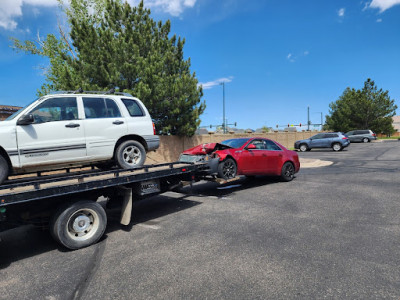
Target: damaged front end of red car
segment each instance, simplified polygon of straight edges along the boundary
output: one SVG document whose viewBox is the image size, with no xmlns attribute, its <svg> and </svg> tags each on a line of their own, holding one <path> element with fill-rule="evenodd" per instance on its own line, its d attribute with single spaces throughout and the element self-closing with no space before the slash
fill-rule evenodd
<svg viewBox="0 0 400 300">
<path fill-rule="evenodd" d="M 179 161 L 183 162 L 196 163 L 206 163 L 208 167 L 206 173 L 210 175 L 216 174 L 218 171 L 218 165 L 221 158 L 220 157 L 217 152 L 218 151 L 232 148 L 232 147 L 218 143 L 209 143 L 207 144 L 202 144 L 186 150 L 180 155 Z"/>
</svg>

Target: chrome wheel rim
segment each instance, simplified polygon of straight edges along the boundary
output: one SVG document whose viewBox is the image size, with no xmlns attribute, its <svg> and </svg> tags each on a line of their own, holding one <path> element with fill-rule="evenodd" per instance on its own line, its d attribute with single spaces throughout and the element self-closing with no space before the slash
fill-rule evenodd
<svg viewBox="0 0 400 300">
<path fill-rule="evenodd" d="M 89 239 L 96 233 L 99 227 L 99 216 L 95 211 L 91 209 L 85 208 L 86 209 L 81 209 L 74 213 L 69 219 L 67 225 L 67 232 L 71 239 L 80 241 Z"/>
<path fill-rule="evenodd" d="M 134 166 L 138 164 L 140 162 L 141 158 L 141 152 L 139 148 L 133 145 L 129 145 L 131 146 L 127 146 L 123 151 L 122 155 L 124 162 L 128 164 L 129 165 Z"/>
<path fill-rule="evenodd" d="M 333 147 L 333 148 L 335 151 L 339 151 L 341 147 L 339 144 L 335 144 Z"/>
<path fill-rule="evenodd" d="M 304 152 L 308 149 L 307 148 L 305 145 L 301 145 L 300 148 L 301 151 Z"/>
</svg>

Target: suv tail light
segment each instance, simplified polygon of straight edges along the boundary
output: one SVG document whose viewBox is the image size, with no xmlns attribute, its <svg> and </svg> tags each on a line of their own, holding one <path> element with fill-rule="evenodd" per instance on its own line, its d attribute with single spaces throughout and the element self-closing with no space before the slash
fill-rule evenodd
<svg viewBox="0 0 400 300">
<path fill-rule="evenodd" d="M 349 139 L 346 137 L 341 138 L 344 140 L 345 140 Z"/>
<path fill-rule="evenodd" d="M 374 133 L 371 135 L 375 137 L 377 135 Z"/>
<path fill-rule="evenodd" d="M 153 134 L 156 135 L 156 130 L 154 122 L 152 123 L 153 127 Z"/>
</svg>

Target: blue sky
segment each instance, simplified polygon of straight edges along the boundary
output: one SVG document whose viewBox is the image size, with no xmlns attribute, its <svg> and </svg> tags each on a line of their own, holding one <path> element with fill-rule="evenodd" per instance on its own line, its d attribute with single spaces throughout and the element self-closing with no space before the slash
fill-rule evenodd
<svg viewBox="0 0 400 300">
<path fill-rule="evenodd" d="M 170 19 L 172 24 L 171 32 L 187 39 L 184 51 L 186 58 L 191 58 L 191 68 L 204 88 L 204 99 L 208 107 L 201 117 L 203 126 L 222 124 L 222 86 L 218 83 L 225 82 L 226 117 L 229 123 L 237 122 L 239 128 L 275 127 L 277 125 L 307 123 L 307 106 L 310 106 L 310 120 L 319 124 L 321 112 L 328 115 L 329 103 L 336 101 L 347 87 L 361 88 L 367 78 L 373 79 L 380 89 L 389 90 L 389 94 L 400 108 L 400 0 L 248 0 L 146 0 L 145 5 L 152 9 L 152 18 L 164 20 Z M 36 92 L 44 81 L 43 73 L 48 61 L 42 58 L 15 52 L 10 47 L 9 37 L 35 40 L 38 34 L 43 37 L 48 33 L 57 33 L 57 23 L 63 23 L 63 16 L 58 9 L 56 0 L 0 0 L 0 104 L 24 106 L 36 97 Z M 134 5 L 138 0 L 129 0 Z"/>
</svg>

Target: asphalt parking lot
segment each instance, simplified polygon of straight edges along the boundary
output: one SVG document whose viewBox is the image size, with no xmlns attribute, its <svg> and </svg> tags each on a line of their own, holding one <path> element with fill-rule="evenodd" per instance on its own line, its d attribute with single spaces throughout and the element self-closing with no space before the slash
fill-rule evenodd
<svg viewBox="0 0 400 300">
<path fill-rule="evenodd" d="M 28 226 L 0 234 L 0 299 L 323 299 L 400 299 L 400 141 L 363 144 L 352 144 L 343 151 L 315 150 L 298 154 L 303 159 L 317 159 L 334 162 L 330 166 L 302 169 L 292 182 L 286 183 L 267 178 L 244 179 L 227 186 L 219 186 L 214 183 L 197 183 L 192 190 L 185 188 L 179 193 L 171 192 L 134 204 L 134 224 L 121 230 L 117 216 L 111 213 L 105 237 L 96 245 L 76 251 L 68 251 L 58 246 L 47 232 Z"/>
</svg>

